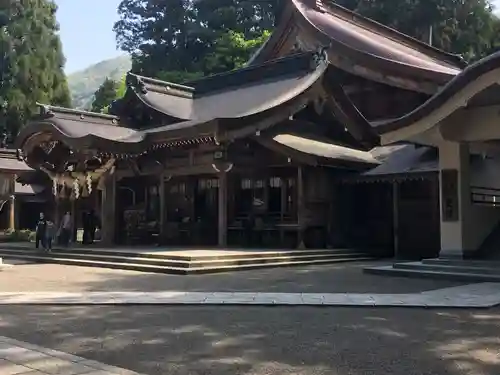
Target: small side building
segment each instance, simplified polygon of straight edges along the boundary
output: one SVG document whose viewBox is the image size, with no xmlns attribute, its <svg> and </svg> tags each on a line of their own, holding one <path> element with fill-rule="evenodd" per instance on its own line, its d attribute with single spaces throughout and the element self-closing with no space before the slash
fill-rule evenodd
<svg viewBox="0 0 500 375">
<path fill-rule="evenodd" d="M 18 159 L 16 150 L 4 148 L 0 150 L 0 230 L 4 230 L 33 229 L 38 218 L 38 212 L 42 212 L 46 209 L 47 203 L 47 197 L 44 195 L 46 180 L 44 176 L 39 174 L 24 162 Z"/>
</svg>

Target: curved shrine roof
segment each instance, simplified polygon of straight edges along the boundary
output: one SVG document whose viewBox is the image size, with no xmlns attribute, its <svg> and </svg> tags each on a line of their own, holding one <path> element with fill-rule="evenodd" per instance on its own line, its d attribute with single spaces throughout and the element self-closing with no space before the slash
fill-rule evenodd
<svg viewBox="0 0 500 375">
<path fill-rule="evenodd" d="M 286 39 L 297 38 L 308 49 L 311 45 L 331 43 L 329 51 L 331 63 L 351 73 L 398 86 L 398 76 L 418 78 L 441 85 L 453 78 L 467 65 L 460 56 L 445 52 L 358 14 L 327 0 L 289 0 L 289 6 L 275 32 L 251 60 L 250 64 L 261 63 L 287 52 L 281 49 L 292 46 Z M 413 89 L 411 85 L 407 83 L 405 88 Z M 413 88 L 417 89 L 417 81 Z"/>
<path fill-rule="evenodd" d="M 16 147 L 22 149 L 33 145 L 37 145 L 41 139 L 47 139 L 60 141 L 74 148 L 81 149 L 98 146 L 104 149 L 111 147 L 116 143 L 127 144 L 131 146 L 138 145 L 144 140 L 144 135 L 141 133 L 129 128 L 121 126 L 118 117 L 102 114 L 45 105 L 39 105 L 40 109 L 40 115 L 27 124 L 19 133 L 16 139 Z M 140 147 L 135 146 L 138 151 Z"/>
<path fill-rule="evenodd" d="M 3 148 L 5 149 L 0 149 L 0 173 L 14 174 L 32 171 L 32 169 L 25 163 L 17 159 L 17 154 L 15 149 L 9 149 Z"/>
<path fill-rule="evenodd" d="M 138 130 L 120 126 L 120 117 L 41 105 L 41 114 L 21 130 L 16 140 L 17 147 L 27 149 L 44 141 L 57 140 L 79 150 L 97 148 L 105 152 L 121 154 L 140 154 L 151 148 L 166 144 L 182 142 L 187 138 L 202 141 L 206 139 L 220 140 L 254 134 L 256 130 L 263 130 L 287 118 L 302 109 L 304 105 L 317 96 L 319 90 L 315 90 L 322 81 L 323 74 L 328 65 L 326 54 L 322 51 L 318 53 L 309 52 L 283 58 L 260 67 L 255 66 L 219 75 L 194 82 L 192 87 L 173 84 L 137 75 L 129 74 L 128 79 L 129 89 L 145 104 L 161 113 L 178 119 L 177 123 Z"/>
<path fill-rule="evenodd" d="M 315 53 L 302 53 L 281 58 L 263 65 L 258 65 L 215 75 L 183 85 L 174 84 L 129 73 L 127 79 L 128 86 L 140 101 L 162 114 L 178 120 L 207 120 L 217 118 L 237 118 L 250 116 L 279 106 L 302 94 L 320 78 L 327 66 L 326 56 Z"/>
<path fill-rule="evenodd" d="M 431 128 L 460 108 L 468 106 L 469 103 L 485 91 L 496 85 L 500 82 L 500 52 L 497 52 L 471 65 L 465 69 L 438 92 L 421 105 L 411 112 L 399 118 L 390 120 L 377 124 L 376 129 L 378 133 L 382 135 L 385 144 L 399 139 L 393 133 L 405 128 L 414 127 L 416 133 L 420 133 Z M 496 101 L 500 104 L 500 98 Z"/>
</svg>

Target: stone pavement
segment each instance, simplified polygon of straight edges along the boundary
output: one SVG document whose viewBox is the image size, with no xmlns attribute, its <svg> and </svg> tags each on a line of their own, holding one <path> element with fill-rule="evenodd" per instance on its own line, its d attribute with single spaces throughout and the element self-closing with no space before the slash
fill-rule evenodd
<svg viewBox="0 0 500 375">
<path fill-rule="evenodd" d="M 481 283 L 407 294 L 373 294 L 351 293 L 277 293 L 243 292 L 187 292 L 175 291 L 153 292 L 81 292 L 75 293 L 53 292 L 6 292 L 0 293 L 0 305 L 283 305 L 306 306 L 360 306 L 383 307 L 431 307 L 464 308 L 489 308 L 500 304 L 500 283 Z"/>
<path fill-rule="evenodd" d="M 99 362 L 83 358 L 70 354 L 46 348 L 5 337 L 0 336 L 0 374 L 3 375 L 101 375 L 141 375 L 135 372 L 113 366 L 109 366 Z"/>
<path fill-rule="evenodd" d="M 498 375 L 500 366 L 500 309 L 417 309 L 357 307 L 323 308 L 304 306 L 263 306 L 179 305 L 175 306 L 133 305 L 104 306 L 100 305 L 44 306 L 22 305 L 18 306 L 0 306 L 1 325 L 0 330 L 2 335 L 149 375 L 401 375 Z"/>
<path fill-rule="evenodd" d="M 370 266 L 388 264 L 387 262 L 360 262 L 345 264 L 256 270 L 206 275 L 196 275 L 187 276 L 155 274 L 121 270 L 48 264 L 28 264 L 6 260 L 14 264 L 12 268 L 0 273 L 0 292 L 65 292 L 114 291 L 151 292 L 176 291 L 189 292 L 261 292 L 284 293 L 335 293 L 400 294 L 415 293 L 467 284 L 462 282 L 428 279 L 395 278 L 364 274 L 362 268 Z"/>
</svg>

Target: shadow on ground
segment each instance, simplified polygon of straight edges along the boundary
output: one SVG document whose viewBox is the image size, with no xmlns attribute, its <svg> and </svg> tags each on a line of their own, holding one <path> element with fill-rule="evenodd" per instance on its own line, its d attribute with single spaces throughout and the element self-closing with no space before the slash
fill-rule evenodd
<svg viewBox="0 0 500 375">
<path fill-rule="evenodd" d="M 396 374 L 429 375 L 498 374 L 500 367 L 500 310 L 452 310 L 344 308 L 278 307 L 203 307 L 99 306 L 61 307 L 0 307 L 1 335 L 65 351 L 113 365 L 127 368 L 150 375 L 211 375 L 259 375 L 266 374 L 335 375 Z"/>
<path fill-rule="evenodd" d="M 438 280 L 398 278 L 364 274 L 362 270 L 365 266 L 384 264 L 380 262 L 360 262 L 330 265 L 267 269 L 216 274 L 183 276 L 145 273 L 97 268 L 67 266 L 47 264 L 18 265 L 6 272 L 0 272 L 0 291 L 18 292 L 25 291 L 62 291 L 67 292 L 90 291 L 157 291 L 174 290 L 183 291 L 228 292 L 232 291 L 271 292 L 338 293 L 413 293 L 460 285 L 461 283 Z"/>
</svg>

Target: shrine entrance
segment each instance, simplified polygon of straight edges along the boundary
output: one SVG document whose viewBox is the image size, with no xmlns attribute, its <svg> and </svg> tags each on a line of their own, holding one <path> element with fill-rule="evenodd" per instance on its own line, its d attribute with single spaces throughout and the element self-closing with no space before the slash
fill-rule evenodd
<svg viewBox="0 0 500 375">
<path fill-rule="evenodd" d="M 176 245 L 201 245 L 216 246 L 218 238 L 218 199 L 219 179 L 212 175 L 197 175 L 199 176 L 175 177 L 165 182 L 165 207 L 163 207 L 165 214 L 165 234 L 164 243 Z"/>
<path fill-rule="evenodd" d="M 124 178 L 116 182 L 116 208 L 115 215 L 116 225 L 116 243 L 125 245 L 136 244 L 155 244 L 159 243 L 160 227 L 160 212 L 161 208 L 160 199 L 160 179 L 156 176 L 151 176 L 130 177 Z"/>
</svg>

